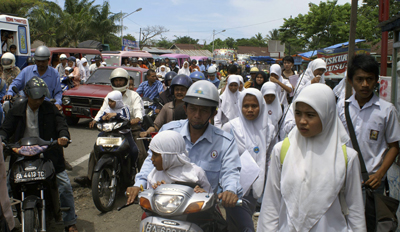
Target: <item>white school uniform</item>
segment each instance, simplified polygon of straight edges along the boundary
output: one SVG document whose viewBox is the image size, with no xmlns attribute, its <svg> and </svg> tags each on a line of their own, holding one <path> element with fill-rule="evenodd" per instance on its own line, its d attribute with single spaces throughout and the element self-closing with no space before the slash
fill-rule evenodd
<svg viewBox="0 0 400 232">
<path fill-rule="evenodd" d="M 238 117 L 239 116 L 239 112 L 238 101 L 240 93 L 239 89 L 234 93 L 231 92 L 229 88 L 227 88 L 226 89 L 220 97 L 220 102 L 216 116 L 214 118 L 214 126 L 220 129 L 229 121 L 234 119 Z M 227 85 L 227 87 L 232 83 L 236 83 L 239 87 L 240 83 L 240 80 L 238 75 L 231 75 L 228 80 Z"/>
<path fill-rule="evenodd" d="M 258 225 L 258 231 L 365 231 L 365 219 L 361 185 L 361 173 L 356 151 L 347 147 L 347 164 L 342 147 L 350 138 L 337 115 L 335 96 L 332 90 L 324 84 L 318 83 L 305 87 L 293 104 L 294 111 L 298 102 L 306 103 L 316 111 L 322 124 L 322 132 L 312 137 L 304 137 L 297 127 L 292 130 L 288 136 L 290 144 L 282 165 L 280 160 L 282 143 L 279 143 L 274 147 L 263 200 Z M 343 215 L 339 198 L 339 194 L 343 186 L 345 186 L 344 197 L 350 212 L 348 216 Z"/>
<path fill-rule="evenodd" d="M 290 84 L 289 80 L 283 78 L 281 74 L 282 73 L 281 68 L 278 64 L 275 64 L 270 67 L 270 73 L 273 73 L 279 76 L 278 80 L 285 85 L 293 90 L 293 86 Z M 277 90 L 278 98 L 280 102 L 280 104 L 284 106 L 284 109 L 287 109 L 288 105 L 287 97 L 287 93 L 282 87 L 275 83 L 276 87 L 277 85 Z"/>
<path fill-rule="evenodd" d="M 361 152 L 363 156 L 368 173 L 371 174 L 376 173 L 380 167 L 384 158 L 382 156 L 384 152 L 388 147 L 387 143 L 391 143 L 400 141 L 400 127 L 398 119 L 398 113 L 394 105 L 380 98 L 374 94 L 370 101 L 368 102 L 360 109 L 358 102 L 355 98 L 355 93 L 346 101 L 350 102 L 349 109 L 350 115 Z M 344 101 L 339 101 L 337 104 L 338 115 L 346 129 L 348 131 L 345 114 L 345 110 Z M 348 146 L 353 147 L 350 140 Z"/>
</svg>

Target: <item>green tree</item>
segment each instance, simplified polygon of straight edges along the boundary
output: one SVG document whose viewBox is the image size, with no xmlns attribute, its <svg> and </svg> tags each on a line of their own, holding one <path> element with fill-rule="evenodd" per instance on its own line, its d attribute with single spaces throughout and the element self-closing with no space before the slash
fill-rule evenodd
<svg viewBox="0 0 400 232">
<path fill-rule="evenodd" d="M 121 30 L 121 26 L 116 24 L 116 22 L 120 20 L 122 16 L 122 13 L 114 13 L 110 12 L 110 6 L 108 2 L 104 1 L 102 6 L 95 6 L 95 9 L 92 9 L 93 17 L 91 21 L 91 25 L 90 26 L 92 35 L 95 35 L 96 39 L 100 41 L 100 42 L 104 44 L 106 38 L 111 36 L 111 34 L 115 34 Z M 128 39 L 126 35 L 123 37 Z M 134 41 L 136 41 L 135 38 Z"/>
<path fill-rule="evenodd" d="M 273 40 L 280 40 L 280 34 L 278 29 L 274 29 L 270 31 L 269 31 L 265 38 L 266 41 Z"/>
<path fill-rule="evenodd" d="M 183 36 L 181 37 L 177 37 L 174 41 L 175 44 L 198 44 L 199 40 L 200 39 L 194 39 L 189 36 Z"/>
<path fill-rule="evenodd" d="M 133 41 L 136 41 L 136 39 L 133 35 L 129 34 L 123 36 L 125 40 L 126 39 Z"/>
<path fill-rule="evenodd" d="M 160 47 L 168 49 L 173 45 L 173 42 L 168 40 L 166 37 L 160 37 L 162 38 L 158 41 L 157 42 L 156 46 L 159 47 Z"/>
<path fill-rule="evenodd" d="M 22 17 L 26 17 L 28 16 L 28 12 L 32 7 L 37 6 L 47 1 L 33 0 L 3 0 L 1 1 L 0 2 L 0 11 L 1 13 L 18 15 L 18 16 Z"/>
</svg>

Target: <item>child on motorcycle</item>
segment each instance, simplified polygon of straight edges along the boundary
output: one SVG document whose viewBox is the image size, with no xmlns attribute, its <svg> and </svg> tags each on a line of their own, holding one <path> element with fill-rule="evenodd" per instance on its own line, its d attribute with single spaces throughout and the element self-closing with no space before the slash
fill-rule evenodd
<svg viewBox="0 0 400 232">
<path fill-rule="evenodd" d="M 108 100 L 108 106 L 105 110 L 103 115 L 101 116 L 100 121 L 101 122 L 107 121 L 113 118 L 124 121 L 125 120 L 130 120 L 130 115 L 128 107 L 123 103 L 122 98 L 122 93 L 119 91 L 114 91 L 110 92 L 106 97 Z"/>
<path fill-rule="evenodd" d="M 180 133 L 168 130 L 167 131 L 163 131 L 154 136 L 154 137 L 150 143 L 149 148 L 152 153 L 152 158 L 151 158 L 154 168 L 148 176 L 147 183 L 147 187 L 157 188 L 160 184 L 170 184 L 176 182 L 183 182 L 196 183 L 197 185 L 194 190 L 196 192 L 212 192 L 210 184 L 203 169 L 193 163 L 190 162 L 187 153 L 184 139 Z"/>
<path fill-rule="evenodd" d="M 61 87 L 63 92 L 74 87 L 74 86 L 72 79 L 74 78 L 70 77 L 69 78 L 70 73 L 74 70 L 70 67 L 67 67 L 66 66 L 64 75 L 60 78 L 61 83 Z"/>
</svg>

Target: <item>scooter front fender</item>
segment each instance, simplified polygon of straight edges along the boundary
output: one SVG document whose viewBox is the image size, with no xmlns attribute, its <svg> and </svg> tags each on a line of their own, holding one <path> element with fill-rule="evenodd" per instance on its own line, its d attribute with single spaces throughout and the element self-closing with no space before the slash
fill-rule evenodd
<svg viewBox="0 0 400 232">
<path fill-rule="evenodd" d="M 22 203 L 22 208 L 25 210 L 29 209 L 33 209 L 36 208 L 37 204 L 39 204 L 41 201 L 42 200 L 38 197 L 33 195 L 29 195 L 31 196 L 26 197 Z"/>
<path fill-rule="evenodd" d="M 117 157 L 110 155 L 103 155 L 99 160 L 96 165 L 94 169 L 95 172 L 97 172 L 101 170 L 104 166 L 113 166 L 116 161 L 117 161 Z"/>
</svg>

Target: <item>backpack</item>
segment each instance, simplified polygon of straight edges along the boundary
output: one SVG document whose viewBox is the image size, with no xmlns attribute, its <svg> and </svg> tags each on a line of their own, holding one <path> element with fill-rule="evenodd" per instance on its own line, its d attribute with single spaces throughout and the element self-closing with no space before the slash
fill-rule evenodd
<svg viewBox="0 0 400 232">
<path fill-rule="evenodd" d="M 346 216 L 349 214 L 349 210 L 347 204 L 345 200 L 345 194 L 344 196 L 346 182 L 347 176 L 345 176 L 345 181 L 339 193 L 339 200 L 341 207 L 342 213 L 345 217 Z M 286 137 L 283 141 L 280 153 L 280 164 L 282 168 L 283 163 L 290 145 L 290 142 L 288 137 Z M 346 145 L 342 145 L 343 152 L 346 165 L 346 175 L 347 173 L 347 169 L 348 161 L 347 150 Z"/>
</svg>

